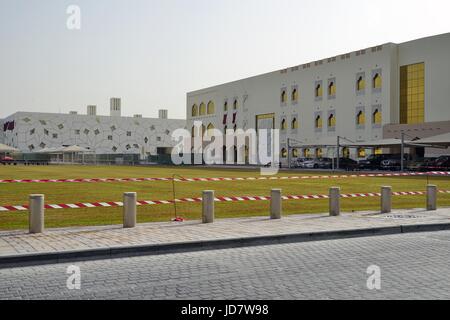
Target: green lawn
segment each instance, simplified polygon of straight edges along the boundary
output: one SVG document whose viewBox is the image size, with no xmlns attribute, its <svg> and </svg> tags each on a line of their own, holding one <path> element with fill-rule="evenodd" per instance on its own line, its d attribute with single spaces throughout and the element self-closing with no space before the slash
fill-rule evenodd
<svg viewBox="0 0 450 320">
<path fill-rule="evenodd" d="M 391 185 L 394 191 L 414 191 L 425 190 L 427 177 L 412 177 L 379 178 L 364 178 L 309 180 L 241 181 L 201 182 L 176 182 L 176 198 L 200 197 L 202 190 L 215 190 L 217 196 L 270 195 L 270 188 L 281 188 L 284 195 L 317 194 L 327 194 L 329 186 L 340 186 L 342 193 L 365 192 L 378 192 L 381 185 Z M 172 200 L 172 181 L 152 181 L 148 182 L 71 183 L 50 183 L 0 184 L 0 205 L 19 205 L 27 203 L 29 194 L 36 193 L 46 194 L 46 203 L 56 204 L 63 203 L 105 201 L 121 201 L 123 192 L 137 192 L 139 200 Z M 47 179 L 70 178 L 110 178 L 171 177 L 175 174 L 184 177 L 259 177 L 259 170 L 238 170 L 179 167 L 136 167 L 114 166 L 16 166 L 0 166 L 0 179 Z M 122 208 L 97 208 L 87 209 L 46 210 L 46 227 L 54 227 L 90 225 L 120 224 L 122 219 Z M 216 218 L 268 215 L 269 202 L 265 201 L 259 202 L 216 203 Z M 283 202 L 284 214 L 327 212 L 328 200 L 293 200 Z M 174 215 L 174 205 L 158 205 L 138 207 L 138 222 L 169 221 Z M 0 230 L 28 228 L 28 212 L 0 212 Z M 375 210 L 379 209 L 379 198 L 356 198 L 354 199 L 342 199 L 342 210 L 346 211 Z M 425 200 L 424 196 L 393 197 L 393 208 L 410 208 L 423 207 Z M 178 214 L 192 220 L 201 218 L 201 204 L 182 203 L 177 205 Z M 432 177 L 429 182 L 438 185 L 439 189 L 450 190 L 450 179 L 443 177 Z M 280 172 L 278 176 L 289 176 L 329 174 L 323 173 Z M 450 206 L 450 195 L 440 195 L 438 201 L 440 206 Z"/>
</svg>

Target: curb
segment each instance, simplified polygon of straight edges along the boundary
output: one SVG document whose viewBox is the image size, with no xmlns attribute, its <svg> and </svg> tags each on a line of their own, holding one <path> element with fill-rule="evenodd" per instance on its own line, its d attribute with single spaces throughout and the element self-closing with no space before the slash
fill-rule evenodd
<svg viewBox="0 0 450 320">
<path fill-rule="evenodd" d="M 81 250 L 27 254 L 4 256 L 0 256 L 0 269 L 9 268 L 74 262 L 142 256 L 192 252 L 257 246 L 332 240 L 389 235 L 450 230 L 450 223 L 443 223 L 441 224 L 405 225 L 375 228 L 342 230 L 306 233 L 275 235 L 251 237 L 174 243 L 115 247 Z"/>
</svg>

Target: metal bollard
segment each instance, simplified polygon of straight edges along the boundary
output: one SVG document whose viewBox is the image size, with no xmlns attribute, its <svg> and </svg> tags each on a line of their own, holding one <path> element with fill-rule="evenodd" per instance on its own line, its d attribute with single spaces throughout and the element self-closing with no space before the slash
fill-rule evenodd
<svg viewBox="0 0 450 320">
<path fill-rule="evenodd" d="M 384 186 L 382 187 L 381 188 L 381 213 L 390 213 L 392 210 L 392 187 L 388 186 Z"/>
<path fill-rule="evenodd" d="M 329 190 L 329 212 L 330 216 L 339 216 L 340 214 L 340 188 L 338 187 L 331 187 Z"/>
<path fill-rule="evenodd" d="M 29 232 L 34 234 L 37 233 L 44 233 L 44 195 L 40 194 L 33 194 L 29 196 Z"/>
<path fill-rule="evenodd" d="M 273 219 L 281 219 L 282 211 L 282 204 L 281 189 L 272 189 L 271 192 L 271 207 L 270 218 Z"/>
<path fill-rule="evenodd" d="M 213 223 L 214 221 L 214 199 L 215 199 L 214 195 L 214 191 L 209 190 L 205 190 L 202 194 L 202 222 L 205 223 Z"/>
<path fill-rule="evenodd" d="M 123 194 L 123 227 L 126 228 L 134 228 L 136 225 L 136 221 L 137 205 L 136 207 L 137 199 L 137 193 L 135 192 L 128 192 Z"/>
<path fill-rule="evenodd" d="M 427 188 L 427 195 L 426 199 L 427 204 L 426 205 L 427 211 L 432 211 L 437 210 L 437 186 L 435 185 L 428 185 Z"/>
</svg>

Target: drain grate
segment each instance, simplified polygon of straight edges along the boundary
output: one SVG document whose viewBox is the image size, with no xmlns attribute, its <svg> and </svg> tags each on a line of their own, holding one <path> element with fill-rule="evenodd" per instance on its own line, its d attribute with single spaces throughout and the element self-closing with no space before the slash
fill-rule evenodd
<svg viewBox="0 0 450 320">
<path fill-rule="evenodd" d="M 410 215 L 386 215 L 382 216 L 378 216 L 381 218 L 388 219 L 415 219 L 424 218 L 424 216 Z"/>
</svg>

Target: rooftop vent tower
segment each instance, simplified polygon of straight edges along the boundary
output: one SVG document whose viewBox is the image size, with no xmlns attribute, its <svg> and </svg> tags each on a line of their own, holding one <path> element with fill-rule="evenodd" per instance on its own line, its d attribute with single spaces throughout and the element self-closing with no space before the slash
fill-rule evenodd
<svg viewBox="0 0 450 320">
<path fill-rule="evenodd" d="M 119 98 L 111 98 L 110 101 L 110 116 L 114 116 L 119 117 L 121 116 L 121 99 Z"/>
</svg>

